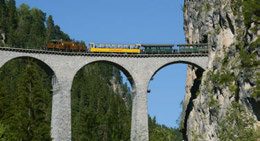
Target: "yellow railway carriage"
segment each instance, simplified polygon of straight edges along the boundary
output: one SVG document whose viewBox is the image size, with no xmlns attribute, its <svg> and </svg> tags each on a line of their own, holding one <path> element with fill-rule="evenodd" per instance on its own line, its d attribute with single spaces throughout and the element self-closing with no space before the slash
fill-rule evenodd
<svg viewBox="0 0 260 141">
<path fill-rule="evenodd" d="M 89 52 L 103 52 L 120 53 L 141 53 L 141 44 L 111 44 L 95 43 L 90 43 L 89 46 Z"/>
</svg>

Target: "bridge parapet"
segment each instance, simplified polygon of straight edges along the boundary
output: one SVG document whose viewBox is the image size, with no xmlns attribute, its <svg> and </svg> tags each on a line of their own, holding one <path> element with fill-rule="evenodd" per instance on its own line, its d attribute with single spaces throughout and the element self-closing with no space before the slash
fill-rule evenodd
<svg viewBox="0 0 260 141">
<path fill-rule="evenodd" d="M 182 53 L 164 54 L 131 54 L 113 53 L 103 53 L 85 52 L 73 52 L 55 51 L 48 50 L 30 49 L 19 48 L 7 47 L 0 47 L 0 50 L 5 51 L 19 52 L 26 53 L 46 54 L 60 55 L 77 56 L 103 56 L 120 57 L 138 57 L 142 58 L 149 57 L 180 57 L 197 56 L 208 56 L 208 54 L 207 52 L 203 52 L 191 53 L 193 52 L 187 53 Z"/>
</svg>

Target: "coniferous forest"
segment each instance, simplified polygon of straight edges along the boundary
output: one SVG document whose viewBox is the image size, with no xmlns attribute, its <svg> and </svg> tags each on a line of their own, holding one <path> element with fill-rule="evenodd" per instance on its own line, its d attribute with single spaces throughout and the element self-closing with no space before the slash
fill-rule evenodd
<svg viewBox="0 0 260 141">
<path fill-rule="evenodd" d="M 75 76 L 71 92 L 72 116 L 72 141 L 125 141 L 130 140 L 131 120 L 132 94 L 128 86 L 123 82 L 120 70 L 110 64 L 102 63 L 95 63 L 83 67 Z M 52 83 L 51 85 L 52 75 L 51 70 L 47 69 L 41 61 L 31 58 L 17 58 L 6 63 L 0 70 L 0 141 L 7 141 L 20 140 L 24 141 L 39 140 L 51 140 L 51 125 Z M 4 43 L 0 43 L 0 46 L 41 49 L 52 39 L 71 41 L 71 38 L 61 30 L 59 26 L 54 24 L 54 21 L 51 15 L 46 18 L 46 13 L 36 8 L 31 8 L 27 5 L 23 4 L 18 7 L 15 6 L 15 0 L 0 0 L 0 33 L 4 33 L 6 39 Z M 164 126 L 156 123 L 156 119 L 149 117 L 149 137 L 151 141 L 181 140 L 181 135 L 177 129 Z"/>
</svg>

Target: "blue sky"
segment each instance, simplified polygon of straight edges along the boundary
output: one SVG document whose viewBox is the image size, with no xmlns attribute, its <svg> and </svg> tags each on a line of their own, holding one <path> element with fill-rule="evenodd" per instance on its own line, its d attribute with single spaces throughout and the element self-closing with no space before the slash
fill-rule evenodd
<svg viewBox="0 0 260 141">
<path fill-rule="evenodd" d="M 52 15 L 55 23 L 61 27 L 61 30 L 70 35 L 71 38 L 85 41 L 87 45 L 89 42 L 104 43 L 172 43 L 176 44 L 185 42 L 183 27 L 183 15 L 182 10 L 183 0 L 72 0 L 17 0 L 17 7 L 22 3 L 28 4 L 31 8 L 35 7 L 40 9 L 48 15 Z M 185 89 L 186 73 L 187 65 L 183 64 L 176 64 L 165 67 L 155 75 L 154 80 L 150 82 L 149 89 L 153 90 L 148 96 L 148 111 L 151 116 L 156 116 L 158 123 L 173 127 L 177 126 L 175 121 L 179 116 L 181 111 L 180 102 L 184 99 Z"/>
</svg>

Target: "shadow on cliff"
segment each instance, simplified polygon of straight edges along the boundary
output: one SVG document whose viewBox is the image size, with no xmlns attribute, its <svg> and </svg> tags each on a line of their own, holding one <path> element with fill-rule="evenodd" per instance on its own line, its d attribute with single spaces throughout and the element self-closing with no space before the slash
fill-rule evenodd
<svg viewBox="0 0 260 141">
<path fill-rule="evenodd" d="M 183 137 L 184 140 L 187 141 L 188 139 L 186 134 L 187 132 L 187 122 L 190 114 L 193 109 L 194 105 L 193 100 L 197 98 L 196 92 L 200 91 L 199 90 L 200 84 L 201 84 L 201 80 L 203 72 L 203 69 L 199 68 L 195 71 L 195 73 L 197 77 L 194 81 L 194 83 L 190 90 L 191 94 L 191 96 L 188 103 L 186 110 L 187 111 L 182 111 L 185 112 L 184 125 L 184 126 L 181 130 Z"/>
</svg>

